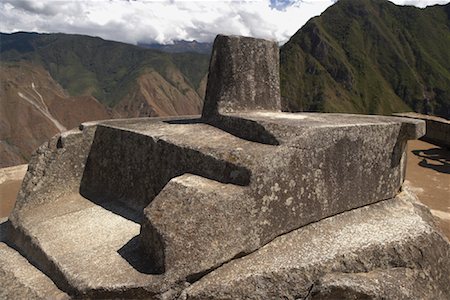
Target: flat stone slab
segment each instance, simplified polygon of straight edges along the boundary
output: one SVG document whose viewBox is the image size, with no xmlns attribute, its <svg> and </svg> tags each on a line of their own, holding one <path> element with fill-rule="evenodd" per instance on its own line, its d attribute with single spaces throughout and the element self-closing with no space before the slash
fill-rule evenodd
<svg viewBox="0 0 450 300">
<path fill-rule="evenodd" d="M 100 293 L 105 290 L 117 288 L 132 287 L 140 285 L 147 281 L 147 275 L 136 270 L 140 266 L 133 266 L 128 260 L 132 260 L 129 252 L 136 248 L 132 240 L 139 235 L 140 228 L 139 224 L 110 211 L 85 199 L 79 195 L 75 194 L 66 198 L 53 202 L 51 206 L 47 205 L 38 210 L 35 215 L 29 217 L 23 225 L 27 230 L 27 235 L 35 237 L 33 243 L 39 247 L 41 252 L 47 256 L 47 267 L 53 264 L 58 266 L 59 273 L 57 281 L 63 282 L 67 289 L 80 295 L 96 292 Z M 141 261 L 146 261 L 141 256 Z"/>
<path fill-rule="evenodd" d="M 350 273 L 328 273 L 315 283 L 311 290 L 309 299 L 313 300 L 318 299 L 358 299 L 362 298 L 375 299 L 423 299 L 438 298 L 442 296 L 442 292 L 436 290 L 436 286 L 430 283 L 429 279 L 425 273 L 419 270 L 406 267 L 396 267 L 386 270 L 375 270 L 366 272 Z"/>
<path fill-rule="evenodd" d="M 372 115 L 364 115 L 329 113 L 295 113 L 260 111 L 253 112 L 229 113 L 205 120 L 210 124 L 239 136 L 248 137 L 257 142 L 272 144 L 276 145 L 283 144 L 291 144 L 301 138 L 306 133 L 319 131 L 330 134 L 334 133 L 333 129 L 338 130 L 347 127 L 363 127 L 367 126 L 378 127 L 381 131 L 387 127 L 392 126 L 400 126 L 401 135 L 398 138 L 405 139 L 417 139 L 423 136 L 426 131 L 425 124 L 422 120 L 400 117 L 391 117 Z M 317 141 L 308 141 L 302 140 L 302 147 L 317 147 Z M 249 130 L 253 130 L 258 132 L 259 136 L 253 136 Z M 324 138 L 324 142 L 331 142 L 337 139 L 330 137 L 328 140 Z"/>
<path fill-rule="evenodd" d="M 16 251 L 4 243 L 0 242 L 0 298 L 3 299 L 55 299 L 70 299 L 70 297 L 59 289 L 49 278 L 31 264 Z"/>
<path fill-rule="evenodd" d="M 397 116 L 416 119 L 426 121 L 426 134 L 421 138 L 424 140 L 437 145 L 450 149 L 450 121 L 446 119 L 434 116 L 432 116 L 416 113 L 410 112 L 412 113 L 397 113 L 393 115 Z"/>
<path fill-rule="evenodd" d="M 447 271 L 450 267 L 450 248 L 447 240 L 434 226 L 431 216 L 421 204 L 415 203 L 410 194 L 404 191 L 398 197 L 337 215 L 309 225 L 277 238 L 257 251 L 245 257 L 233 261 L 215 270 L 201 279 L 185 290 L 183 299 L 273 299 L 277 298 L 294 299 L 306 299 L 314 289 L 313 299 L 327 299 L 318 296 L 331 295 L 326 291 L 334 285 L 335 296 L 343 296 L 360 295 L 356 298 L 371 296 L 391 298 L 395 295 L 407 299 L 447 299 L 450 295 Z"/>
</svg>

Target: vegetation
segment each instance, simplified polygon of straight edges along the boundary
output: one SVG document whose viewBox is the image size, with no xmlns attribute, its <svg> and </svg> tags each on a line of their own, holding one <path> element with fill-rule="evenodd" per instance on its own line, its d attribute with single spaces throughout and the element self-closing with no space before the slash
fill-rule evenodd
<svg viewBox="0 0 450 300">
<path fill-rule="evenodd" d="M 411 110 L 450 118 L 450 5 L 437 5 L 423 9 L 410 6 L 397 6 L 386 0 L 340 0 L 318 17 L 312 19 L 294 35 L 280 50 L 281 66 L 281 90 L 286 109 L 293 111 L 314 111 L 383 114 Z M 209 55 L 194 53 L 168 53 L 82 35 L 22 33 L 1 34 L 0 60 L 7 61 L 26 60 L 43 65 L 57 82 L 63 86 L 72 96 L 91 94 L 106 105 L 113 107 L 135 88 L 138 75 L 153 69 L 176 86 L 171 71 L 179 69 L 190 85 L 196 90 L 207 72 Z"/>
<path fill-rule="evenodd" d="M 387 114 L 398 111 L 412 110 L 450 118 L 450 4 L 421 9 L 409 6 L 397 6 L 386 0 L 340 0 L 318 17 L 312 19 L 293 36 L 281 49 L 281 75 L 282 95 L 290 110 Z"/>
<path fill-rule="evenodd" d="M 135 85 L 137 77 L 144 72 L 153 69 L 162 75 L 166 80 L 171 81 L 168 72 L 174 68 L 179 69 L 193 87 L 197 89 L 206 72 L 209 59 L 208 55 L 194 53 L 172 54 L 112 41 L 106 41 L 100 38 L 80 35 L 56 34 L 41 34 L 20 32 L 13 34 L 1 34 L 1 61 L 13 61 L 26 60 L 43 65 L 55 80 L 60 84 L 73 96 L 91 94 L 103 103 L 111 107 L 118 103 Z"/>
</svg>

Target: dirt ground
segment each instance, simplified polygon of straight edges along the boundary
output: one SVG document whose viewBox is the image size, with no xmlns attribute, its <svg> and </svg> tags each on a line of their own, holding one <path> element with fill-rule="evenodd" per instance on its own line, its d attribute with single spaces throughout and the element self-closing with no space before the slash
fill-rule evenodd
<svg viewBox="0 0 450 300">
<path fill-rule="evenodd" d="M 432 213 L 435 217 L 446 236 L 450 238 L 450 151 L 419 140 L 408 141 L 408 150 L 406 179 L 413 188 L 422 203 L 426 204 L 430 208 Z"/>
<path fill-rule="evenodd" d="M 408 147 L 407 170 L 406 179 L 413 188 L 420 200 L 430 208 L 438 223 L 446 235 L 450 238 L 450 151 L 422 141 L 417 140 L 408 142 Z M 20 188 L 22 179 L 26 171 L 27 164 L 8 168 L 0 169 L 0 218 L 8 216 L 14 205 L 17 194 Z"/>
<path fill-rule="evenodd" d="M 12 209 L 13 207 L 24 176 L 27 169 L 27 165 L 19 165 L 17 166 L 0 169 L 0 218 L 7 217 Z"/>
</svg>

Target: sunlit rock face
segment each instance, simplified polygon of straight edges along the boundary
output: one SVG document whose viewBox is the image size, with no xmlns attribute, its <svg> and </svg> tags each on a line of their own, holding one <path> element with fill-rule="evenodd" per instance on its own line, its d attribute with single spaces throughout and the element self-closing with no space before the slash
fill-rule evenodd
<svg viewBox="0 0 450 300">
<path fill-rule="evenodd" d="M 407 139 L 416 139 L 424 134 L 424 121 L 392 117 L 310 113 L 294 114 L 281 112 L 279 100 L 278 54 L 275 43 L 251 38 L 218 36 L 214 45 L 203 116 L 186 118 L 152 118 L 91 122 L 55 137 L 37 150 L 33 157 L 15 208 L 8 221 L 2 224 L 1 238 L 20 251 L 7 261 L 0 260 L 0 269 L 13 275 L 0 280 L 0 286 L 14 283 L 26 285 L 27 277 L 16 276 L 10 266 L 23 255 L 34 264 L 23 267 L 38 273 L 61 289 L 62 296 L 84 298 L 219 299 L 326 298 L 332 295 L 380 298 L 444 298 L 450 295 L 448 281 L 450 262 L 448 240 L 437 230 L 427 209 L 417 203 L 413 194 L 402 188 L 405 170 L 405 147 Z M 16 251 L 6 245 L 0 251 Z M 7 290 L 7 297 L 15 292 Z"/>
</svg>

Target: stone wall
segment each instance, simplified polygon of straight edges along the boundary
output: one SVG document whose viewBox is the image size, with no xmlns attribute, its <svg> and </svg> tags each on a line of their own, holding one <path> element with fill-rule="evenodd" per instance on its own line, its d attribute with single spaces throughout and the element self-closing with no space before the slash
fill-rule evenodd
<svg viewBox="0 0 450 300">
<path fill-rule="evenodd" d="M 436 145 L 450 149 L 450 121 L 443 118 L 415 113 L 397 113 L 396 116 L 412 118 L 422 120 L 426 122 L 426 133 L 421 139 Z"/>
</svg>

